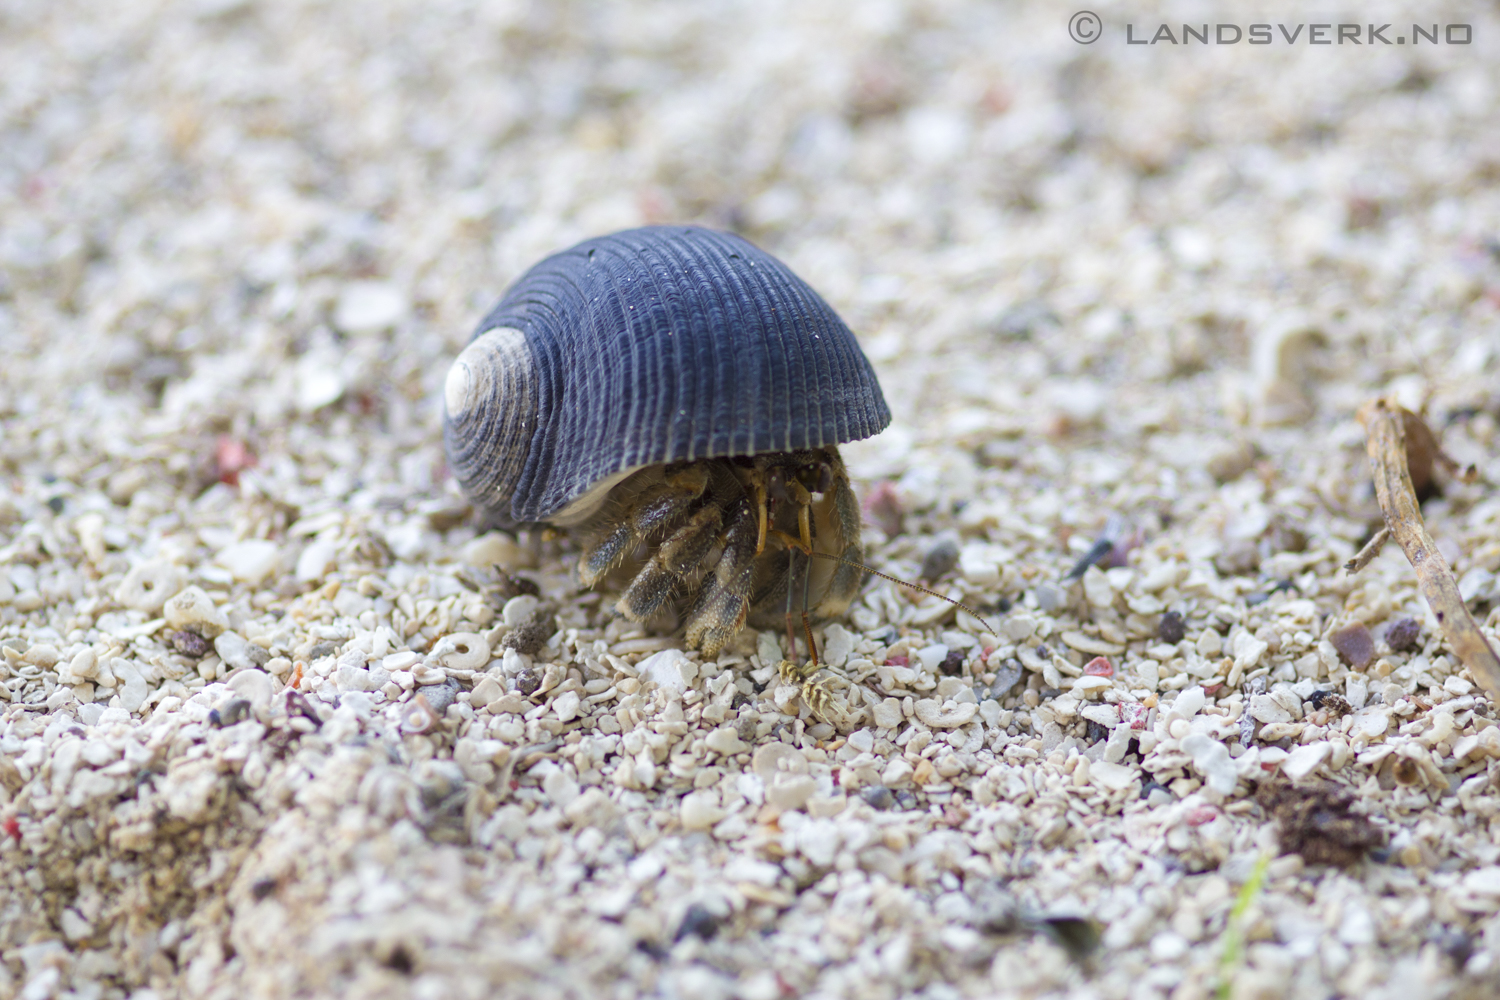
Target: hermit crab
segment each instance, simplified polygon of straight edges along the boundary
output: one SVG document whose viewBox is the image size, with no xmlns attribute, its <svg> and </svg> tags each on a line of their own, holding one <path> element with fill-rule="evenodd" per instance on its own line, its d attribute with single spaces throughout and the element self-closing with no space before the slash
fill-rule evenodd
<svg viewBox="0 0 1500 1000">
<path fill-rule="evenodd" d="M 645 621 L 674 604 L 684 611 L 687 643 L 713 656 L 746 624 L 772 628 L 798 610 L 819 621 L 843 613 L 858 592 L 863 574 L 859 508 L 836 446 L 879 433 L 891 419 L 877 380 L 851 332 L 825 301 L 782 263 L 738 236 L 695 227 L 646 227 L 592 239 L 541 261 L 518 280 L 480 325 L 446 377 L 444 436 L 450 467 L 467 497 L 501 525 L 542 522 L 582 530 L 579 582 L 591 587 L 634 558 L 640 565 L 615 607 L 630 620 Z"/>
</svg>

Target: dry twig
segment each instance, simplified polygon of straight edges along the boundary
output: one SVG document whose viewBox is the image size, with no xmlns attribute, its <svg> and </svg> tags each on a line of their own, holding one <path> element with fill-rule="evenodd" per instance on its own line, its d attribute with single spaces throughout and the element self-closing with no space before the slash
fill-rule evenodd
<svg viewBox="0 0 1500 1000">
<path fill-rule="evenodd" d="M 1409 446 L 1415 453 L 1411 457 L 1430 477 L 1433 458 L 1441 455 L 1432 434 L 1420 417 L 1382 397 L 1361 406 L 1358 416 L 1367 433 L 1367 446 L 1377 498 L 1388 527 L 1417 573 L 1419 589 L 1433 611 L 1448 645 L 1495 702 L 1500 702 L 1500 660 L 1465 606 L 1449 566 L 1424 527 L 1409 467 Z M 1374 557 L 1363 552 L 1351 562 L 1351 573 Z"/>
</svg>

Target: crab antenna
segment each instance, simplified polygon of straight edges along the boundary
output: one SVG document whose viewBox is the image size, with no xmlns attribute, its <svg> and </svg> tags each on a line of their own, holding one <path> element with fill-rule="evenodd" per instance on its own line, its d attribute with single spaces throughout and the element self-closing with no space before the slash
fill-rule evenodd
<svg viewBox="0 0 1500 1000">
<path fill-rule="evenodd" d="M 938 598 L 967 612 L 987 628 L 992 635 L 999 635 L 998 631 L 979 612 L 965 604 L 936 591 L 877 570 L 843 556 L 815 551 L 811 555 L 834 560 L 904 587 Z"/>
</svg>

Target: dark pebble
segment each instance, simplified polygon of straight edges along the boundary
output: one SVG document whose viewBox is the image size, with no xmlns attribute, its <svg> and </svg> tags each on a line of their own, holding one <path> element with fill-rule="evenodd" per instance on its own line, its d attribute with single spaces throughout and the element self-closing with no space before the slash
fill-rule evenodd
<svg viewBox="0 0 1500 1000">
<path fill-rule="evenodd" d="M 1402 618 L 1392 623 L 1388 628 L 1385 635 L 1386 644 L 1392 651 L 1399 652 L 1414 648 L 1419 644 L 1421 636 L 1421 626 L 1414 618 Z"/>
<path fill-rule="evenodd" d="M 1356 621 L 1337 629 L 1329 636 L 1329 640 L 1344 660 L 1356 670 L 1361 670 L 1375 659 L 1375 647 L 1373 638 L 1365 625 Z"/>
<path fill-rule="evenodd" d="M 1091 547 L 1074 565 L 1067 575 L 1062 579 L 1066 583 L 1081 579 L 1086 573 L 1087 569 L 1099 563 L 1111 554 L 1114 548 L 1114 541 L 1108 538 L 1100 538 Z"/>
<path fill-rule="evenodd" d="M 209 717 L 210 725 L 216 728 L 230 727 L 239 723 L 249 716 L 251 705 L 249 701 L 244 699 L 236 699 L 229 702 L 221 709 L 210 710 Z"/>
<path fill-rule="evenodd" d="M 706 941 L 715 937 L 721 925 L 721 919 L 701 905 L 695 903 L 688 908 L 674 936 L 674 942 L 680 941 L 691 934 Z"/>
<path fill-rule="evenodd" d="M 460 689 L 457 681 L 448 677 L 444 683 L 425 686 L 418 693 L 425 698 L 430 709 L 440 718 L 445 714 L 448 707 L 455 702 Z"/>
<path fill-rule="evenodd" d="M 294 690 L 288 690 L 286 694 L 286 709 L 289 716 L 295 715 L 313 724 L 315 729 L 320 728 L 323 723 L 321 717 L 316 710 L 301 692 Z"/>
<path fill-rule="evenodd" d="M 953 569 L 959 559 L 959 549 L 957 543 L 950 539 L 943 539 L 935 544 L 925 555 L 919 575 L 920 579 L 930 582 L 935 581 Z"/>
<path fill-rule="evenodd" d="M 1110 728 L 1094 720 L 1087 720 L 1086 737 L 1088 743 L 1093 744 L 1108 738 L 1110 732 Z"/>
<path fill-rule="evenodd" d="M 263 900 L 273 893 L 276 889 L 277 885 L 276 880 L 271 878 L 261 878 L 252 883 L 250 890 L 253 898 L 257 901 Z"/>
<path fill-rule="evenodd" d="M 882 785 L 870 785 L 862 789 L 859 794 L 864 801 L 873 808 L 882 811 L 890 810 L 895 804 L 895 797 L 891 790 Z"/>
<path fill-rule="evenodd" d="M 1045 328 L 1057 326 L 1060 322 L 1056 314 L 1044 300 L 1027 300 L 1011 307 L 994 322 L 993 333 L 1000 339 L 1013 341 L 1030 340 L 1035 333 Z"/>
<path fill-rule="evenodd" d="M 756 742 L 758 731 L 758 717 L 756 713 L 751 712 L 743 715 L 736 721 L 736 733 L 743 742 L 752 743 Z"/>
<path fill-rule="evenodd" d="M 951 649 L 939 667 L 940 673 L 946 676 L 956 676 L 963 672 L 966 656 L 963 650 L 957 649 Z"/>
<path fill-rule="evenodd" d="M 1186 633 L 1184 618 L 1179 611 L 1167 611 L 1161 617 L 1158 627 L 1158 635 L 1163 643 L 1174 644 L 1181 642 L 1184 638 Z"/>
<path fill-rule="evenodd" d="M 536 670 L 527 668 L 517 675 L 517 690 L 524 696 L 530 697 L 540 686 L 542 677 Z"/>
<path fill-rule="evenodd" d="M 307 654 L 309 662 L 328 656 L 333 655 L 337 652 L 338 647 L 334 643 L 328 642 L 320 642 L 312 647 Z"/>
<path fill-rule="evenodd" d="M 63 497 L 59 496 L 55 496 L 48 499 L 46 503 L 50 510 L 55 514 L 61 514 L 65 507 L 65 501 Z"/>
<path fill-rule="evenodd" d="M 1160 789 L 1171 795 L 1170 789 L 1152 779 L 1149 779 L 1143 783 L 1139 797 L 1143 800 L 1149 797 L 1153 790 Z"/>
<path fill-rule="evenodd" d="M 1042 928 L 1050 937 L 1064 949 L 1075 962 L 1084 960 L 1097 949 L 1102 939 L 1098 926 L 1086 919 L 1075 917 L 1043 917 Z"/>
<path fill-rule="evenodd" d="M 178 653 L 196 658 L 201 658 L 213 650 L 212 644 L 195 632 L 184 630 L 171 633 L 169 639 L 170 643 Z"/>
<path fill-rule="evenodd" d="M 1022 677 L 1023 672 L 1022 665 L 1014 658 L 1006 660 L 995 673 L 996 677 L 990 693 L 991 698 L 998 699 L 1004 696 L 1013 690 Z"/>
<path fill-rule="evenodd" d="M 902 789 L 895 792 L 896 804 L 903 810 L 909 811 L 918 808 L 918 801 L 916 796 L 912 791 Z"/>
<path fill-rule="evenodd" d="M 415 970 L 415 962 L 410 952 L 403 944 L 397 944 L 383 962 L 386 967 L 403 975 L 411 975 Z"/>
<path fill-rule="evenodd" d="M 1429 940 L 1460 969 L 1464 968 L 1474 951 L 1476 940 L 1462 929 L 1439 926 L 1429 933 Z"/>
</svg>

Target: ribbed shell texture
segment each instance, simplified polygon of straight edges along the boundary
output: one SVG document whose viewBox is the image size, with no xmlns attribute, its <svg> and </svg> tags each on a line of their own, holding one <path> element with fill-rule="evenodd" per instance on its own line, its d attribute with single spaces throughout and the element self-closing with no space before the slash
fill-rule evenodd
<svg viewBox="0 0 1500 1000">
<path fill-rule="evenodd" d="M 695 227 L 646 227 L 589 240 L 537 264 L 512 287 L 474 334 L 505 326 L 523 331 L 534 360 L 535 421 L 524 467 L 516 484 L 510 514 L 517 521 L 543 521 L 601 480 L 617 472 L 659 463 L 818 447 L 871 437 L 889 424 L 890 415 L 875 376 L 853 335 L 828 304 L 782 263 L 738 236 Z"/>
</svg>

